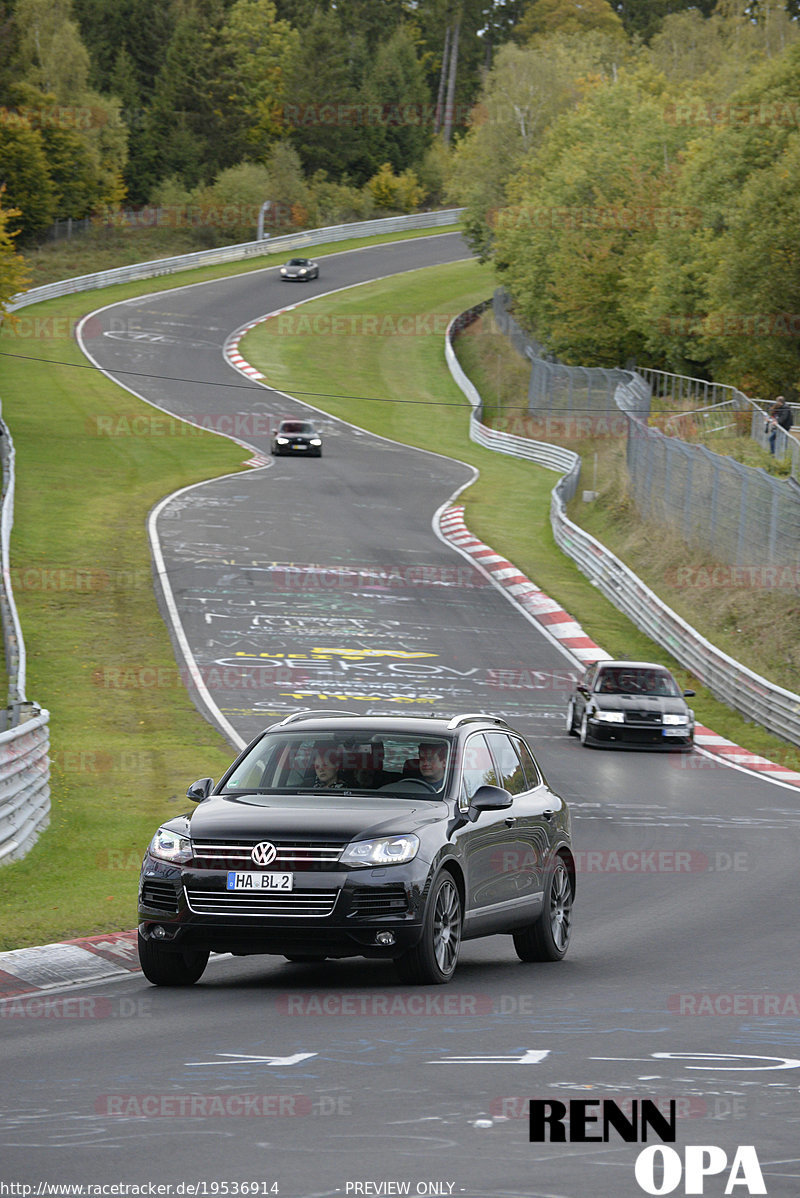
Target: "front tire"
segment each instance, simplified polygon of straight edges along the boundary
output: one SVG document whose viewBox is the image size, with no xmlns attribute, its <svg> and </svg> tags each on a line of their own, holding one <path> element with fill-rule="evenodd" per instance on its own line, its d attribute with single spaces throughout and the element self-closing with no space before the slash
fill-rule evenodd
<svg viewBox="0 0 800 1198">
<path fill-rule="evenodd" d="M 208 950 L 198 950 L 179 952 L 165 950 L 163 945 L 146 938 L 139 931 L 138 936 L 138 954 L 144 976 L 151 984 L 162 986 L 189 986 L 198 981 L 204 971 L 210 955 Z"/>
<path fill-rule="evenodd" d="M 575 704 L 573 699 L 569 699 L 566 721 L 566 729 L 569 736 L 577 736 L 577 732 L 575 728 Z"/>
<path fill-rule="evenodd" d="M 419 944 L 400 957 L 395 959 L 395 966 L 401 981 L 407 984 L 420 985 L 445 984 L 451 980 L 456 967 L 461 939 L 462 921 L 462 904 L 456 883 L 451 873 L 445 872 L 439 876 L 434 884 L 426 911 L 423 934 Z"/>
<path fill-rule="evenodd" d="M 573 881 L 563 857 L 558 857 L 547 891 L 544 909 L 538 918 L 529 927 L 513 934 L 514 947 L 520 960 L 526 962 L 557 961 L 563 959 L 568 949 L 571 936 L 574 890 Z"/>
</svg>

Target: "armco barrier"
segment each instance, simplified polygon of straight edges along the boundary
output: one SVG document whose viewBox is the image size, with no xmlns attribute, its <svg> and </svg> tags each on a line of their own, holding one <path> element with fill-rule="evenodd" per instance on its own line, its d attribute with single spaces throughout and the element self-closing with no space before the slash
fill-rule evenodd
<svg viewBox="0 0 800 1198">
<path fill-rule="evenodd" d="M 0 607 L 8 682 L 8 705 L 3 714 L 0 736 L 0 864 L 24 856 L 49 821 L 50 803 L 48 749 L 48 714 L 26 700 L 26 662 L 24 642 L 10 581 L 9 547 L 13 516 L 14 484 L 14 446 L 6 427 L 0 419 L 0 449 L 3 471 L 3 495 L 0 513 L 0 544 L 3 584 L 0 594 Z"/>
<path fill-rule="evenodd" d="M 577 490 L 580 473 L 580 457 L 562 447 L 498 432 L 481 423 L 481 397 L 458 363 L 452 343 L 454 336 L 479 316 L 487 305 L 483 303 L 457 317 L 447 329 L 445 354 L 452 376 L 471 404 L 470 439 L 486 448 L 523 458 L 564 474 L 552 491 L 550 518 L 556 543 L 612 603 L 702 682 L 717 698 L 781 738 L 800 746 L 800 697 L 762 677 L 719 650 L 661 600 L 640 578 L 609 550 L 568 518 L 565 505 Z"/>
<path fill-rule="evenodd" d="M 464 209 L 450 209 L 438 211 L 386 218 L 304 231 L 280 237 L 228 246 L 116 268 L 41 286 L 14 297 L 7 309 L 12 312 L 22 307 L 70 294 L 148 278 L 174 274 L 186 270 L 281 252 L 288 252 L 326 243 L 417 229 L 443 227 L 458 224 Z"/>
<path fill-rule="evenodd" d="M 0 734 L 0 865 L 25 855 L 49 821 L 50 801 L 48 753 L 49 741 L 48 731 L 49 713 L 42 710 L 30 720 Z"/>
</svg>

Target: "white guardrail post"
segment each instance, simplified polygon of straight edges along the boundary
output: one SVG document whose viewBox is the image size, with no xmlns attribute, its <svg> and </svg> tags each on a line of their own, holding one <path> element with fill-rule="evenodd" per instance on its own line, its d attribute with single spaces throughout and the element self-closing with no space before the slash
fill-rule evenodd
<svg viewBox="0 0 800 1198">
<path fill-rule="evenodd" d="M 0 588 L 0 606 L 9 685 L 9 705 L 0 723 L 0 777 L 0 865 L 25 855 L 48 823 L 50 810 L 49 767 L 49 714 L 25 698 L 25 647 L 11 586 L 9 552 L 14 496 L 14 447 L 7 429 L 0 420 L 0 449 L 3 461 L 3 497 L 0 530 L 3 584 Z M 6 307 L 9 312 L 54 298 L 126 282 L 172 274 L 202 266 L 235 261 L 355 238 L 456 225 L 464 209 L 450 209 L 308 230 L 283 237 L 247 243 L 116 268 L 37 287 L 16 296 Z"/>
<path fill-rule="evenodd" d="M 800 696 L 780 687 L 723 653 L 663 602 L 645 583 L 606 547 L 568 518 L 565 505 L 576 492 L 580 473 L 580 456 L 565 448 L 493 430 L 481 423 L 481 397 L 458 363 L 452 343 L 455 335 L 477 318 L 491 300 L 458 316 L 447 329 L 444 352 L 452 376 L 471 404 L 470 439 L 489 449 L 525 459 L 564 475 L 552 490 L 550 517 L 555 541 L 599 590 L 640 629 L 663 647 L 713 693 L 718 699 L 782 739 L 800 746 Z"/>
</svg>

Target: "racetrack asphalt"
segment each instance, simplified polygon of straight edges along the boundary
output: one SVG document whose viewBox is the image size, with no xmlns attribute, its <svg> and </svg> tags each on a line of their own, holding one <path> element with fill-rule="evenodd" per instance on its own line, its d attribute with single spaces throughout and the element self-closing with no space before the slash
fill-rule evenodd
<svg viewBox="0 0 800 1198">
<path fill-rule="evenodd" d="M 800 1021 L 789 999 L 797 988 L 794 894 L 800 817 L 796 793 L 697 755 L 588 752 L 562 730 L 570 659 L 432 530 L 435 513 L 472 477 L 472 468 L 386 442 L 325 417 L 325 454 L 320 461 L 286 460 L 189 490 L 162 505 L 156 523 L 169 589 L 201 681 L 236 738 L 247 739 L 265 723 L 301 705 L 353 706 L 358 710 L 430 710 L 488 710 L 506 717 L 530 738 L 552 786 L 572 804 L 579 864 L 575 938 L 568 958 L 558 966 L 521 966 L 505 937 L 469 943 L 447 992 L 404 990 L 382 964 L 353 961 L 294 967 L 270 958 L 213 961 L 200 984 L 187 992 L 154 991 L 134 975 L 84 985 L 85 1016 L 50 1020 L 18 1005 L 18 1019 L 0 1020 L 7 1085 L 1 1142 L 7 1177 L 70 1181 L 147 1179 L 168 1183 L 275 1179 L 289 1198 L 359 1191 L 347 1186 L 385 1181 L 452 1186 L 428 1193 L 565 1198 L 626 1198 L 644 1193 L 632 1171 L 642 1144 L 529 1144 L 527 1098 L 647 1098 L 679 1104 L 678 1144 L 719 1145 L 731 1161 L 738 1144 L 755 1144 L 770 1195 L 796 1195 Z M 272 270 L 142 298 L 93 315 L 92 357 L 118 376 L 150 401 L 187 418 L 240 416 L 251 449 L 266 457 L 270 443 L 251 418 L 306 410 L 266 388 L 244 389 L 221 352 L 231 331 L 292 300 Z M 452 234 L 331 257 L 304 295 L 466 255 L 463 242 Z M 257 1119 L 228 1117 L 248 1095 L 283 1097 L 284 1109 Z M 728 1173 L 707 1182 L 705 1193 L 722 1193 Z"/>
</svg>

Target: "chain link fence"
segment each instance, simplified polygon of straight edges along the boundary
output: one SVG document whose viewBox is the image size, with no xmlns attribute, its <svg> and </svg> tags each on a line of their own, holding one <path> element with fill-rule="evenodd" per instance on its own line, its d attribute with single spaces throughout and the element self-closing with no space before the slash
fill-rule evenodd
<svg viewBox="0 0 800 1198">
<path fill-rule="evenodd" d="M 548 412 L 548 429 L 556 412 L 562 413 L 563 432 L 581 435 L 615 432 L 626 436 L 626 460 L 630 493 L 642 518 L 664 525 L 716 561 L 739 567 L 773 567 L 795 571 L 800 580 L 800 484 L 774 476 L 762 468 L 754 468 L 680 439 L 680 420 L 694 418 L 713 430 L 736 422 L 736 413 L 744 413 L 754 439 L 768 448 L 764 407 L 730 386 L 649 370 L 639 372 L 573 367 L 547 360 L 540 345 L 520 328 L 508 310 L 508 295 L 498 290 L 493 299 L 494 320 L 519 352 L 531 361 L 528 407 L 532 413 Z M 697 408 L 675 417 L 677 435 L 670 436 L 647 424 L 653 395 L 670 400 L 670 404 Z M 800 454 L 800 442 L 778 428 L 776 456 Z"/>
<path fill-rule="evenodd" d="M 574 437 L 613 433 L 625 434 L 627 426 L 616 392 L 622 383 L 630 385 L 622 406 L 645 419 L 650 412 L 650 393 L 648 387 L 630 387 L 634 380 L 633 372 L 617 368 L 567 366 L 548 355 L 542 346 L 516 322 L 509 309 L 510 297 L 502 288 L 494 292 L 492 305 L 495 322 L 502 333 L 508 336 L 517 351 L 531 362 L 531 372 L 528 390 L 528 410 L 537 415 L 547 414 L 549 427 L 557 435 L 560 426 L 562 435 Z M 628 403 L 632 405 L 630 409 L 624 407 Z"/>
</svg>

